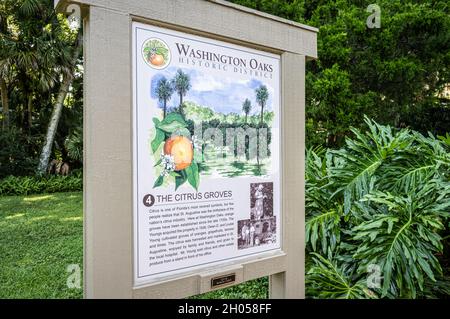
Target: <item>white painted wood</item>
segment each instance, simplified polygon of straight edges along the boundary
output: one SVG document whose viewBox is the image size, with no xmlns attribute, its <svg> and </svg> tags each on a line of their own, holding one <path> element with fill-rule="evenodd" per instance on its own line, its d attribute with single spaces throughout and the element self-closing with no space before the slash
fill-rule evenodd
<svg viewBox="0 0 450 319">
<path fill-rule="evenodd" d="M 283 173 L 282 178 L 282 209 L 284 218 L 283 223 L 283 251 L 288 255 L 285 273 L 272 276 L 270 282 L 270 293 L 272 298 L 304 298 L 304 287 L 305 233 L 305 188 L 305 68 L 305 56 L 291 53 L 284 53 L 281 60 L 282 68 L 282 166 Z"/>
<path fill-rule="evenodd" d="M 130 16 L 97 7 L 91 7 L 85 31 L 84 128 L 84 214 L 85 281 L 84 288 L 86 298 L 131 298 L 132 280 L 132 157 L 131 146 L 132 133 L 131 116 L 131 53 Z"/>
<path fill-rule="evenodd" d="M 92 6 L 107 8 L 120 13 L 129 14 L 137 18 L 151 19 L 157 22 L 169 23 L 174 26 L 181 27 L 185 32 L 189 29 L 193 32 L 207 33 L 212 36 L 231 39 L 269 48 L 301 54 L 314 58 L 318 57 L 316 43 L 317 29 L 264 13 L 224 1 L 198 0 L 167 0 L 163 1 L 157 0 L 79 0 L 71 2 Z M 56 4 L 60 9 L 67 5 L 67 0 L 55 0 Z"/>
</svg>

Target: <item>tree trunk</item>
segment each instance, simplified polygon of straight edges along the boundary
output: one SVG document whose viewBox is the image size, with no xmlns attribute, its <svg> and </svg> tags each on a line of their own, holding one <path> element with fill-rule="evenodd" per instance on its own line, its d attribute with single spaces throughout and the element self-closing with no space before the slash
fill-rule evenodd
<svg viewBox="0 0 450 319">
<path fill-rule="evenodd" d="M 327 147 L 330 148 L 331 148 L 337 145 L 337 135 L 330 133 L 329 132 L 327 139 Z"/>
<path fill-rule="evenodd" d="M 37 172 L 40 176 L 46 172 L 51 153 L 52 148 L 59 121 L 60 119 L 64 103 L 70 84 L 72 80 L 72 76 L 66 76 L 61 85 L 60 89 L 58 93 L 57 100 L 53 109 L 47 132 L 45 143 L 41 153 L 39 162 Z"/>
<path fill-rule="evenodd" d="M 25 131 L 25 125 L 26 127 L 25 118 L 25 106 L 23 100 L 22 103 L 20 105 L 20 118 L 19 123 L 20 131 L 23 132 Z"/>
<path fill-rule="evenodd" d="M 261 111 L 260 120 L 260 124 L 264 123 L 263 122 L 263 116 L 264 104 L 261 104 Z"/>
<path fill-rule="evenodd" d="M 2 78 L 0 76 L 0 89 L 1 93 L 2 109 L 3 117 L 2 126 L 3 130 L 5 130 L 9 129 L 9 102 L 7 88 L 6 81 Z"/>
<path fill-rule="evenodd" d="M 164 100 L 163 111 L 163 119 L 165 119 L 166 115 L 166 102 L 167 104 L 166 100 Z"/>
<path fill-rule="evenodd" d="M 73 75 L 77 60 L 79 56 L 82 46 L 82 36 L 81 31 L 78 31 L 77 41 L 72 58 L 71 65 L 72 70 L 70 74 L 67 74 L 64 78 L 58 93 L 57 99 L 53 109 L 50 121 L 48 126 L 45 143 L 42 149 L 38 166 L 37 172 L 40 176 L 46 172 L 51 153 L 52 148 L 59 121 L 60 119 L 65 99 L 74 76 Z"/>
<path fill-rule="evenodd" d="M 180 113 L 184 119 L 185 114 L 184 113 L 183 100 L 183 96 L 180 92 L 179 97 L 180 95 L 180 105 L 179 107 Z"/>
<path fill-rule="evenodd" d="M 247 119 L 248 115 L 249 114 L 245 113 L 245 122 L 247 125 Z"/>
</svg>

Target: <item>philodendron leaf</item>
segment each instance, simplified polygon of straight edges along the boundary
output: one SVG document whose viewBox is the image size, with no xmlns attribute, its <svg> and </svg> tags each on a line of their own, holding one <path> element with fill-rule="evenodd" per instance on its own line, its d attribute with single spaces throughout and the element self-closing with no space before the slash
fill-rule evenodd
<svg viewBox="0 0 450 319">
<path fill-rule="evenodd" d="M 200 179 L 199 176 L 198 166 L 196 162 L 192 162 L 190 166 L 185 169 L 187 176 L 188 181 L 192 187 L 193 187 L 197 190 L 198 190 L 199 182 Z"/>
<path fill-rule="evenodd" d="M 155 182 L 153 188 L 155 188 L 161 186 L 163 184 L 164 178 L 162 175 L 160 175 Z"/>
<path fill-rule="evenodd" d="M 187 175 L 185 171 L 186 170 L 184 170 L 177 172 L 179 173 L 177 177 L 175 179 L 175 190 L 177 190 L 181 185 L 185 183 L 187 179 Z"/>
<path fill-rule="evenodd" d="M 156 133 L 154 138 L 151 143 L 152 152 L 155 153 L 158 148 L 163 141 L 164 143 L 165 137 L 165 132 L 160 129 L 156 128 Z"/>
</svg>

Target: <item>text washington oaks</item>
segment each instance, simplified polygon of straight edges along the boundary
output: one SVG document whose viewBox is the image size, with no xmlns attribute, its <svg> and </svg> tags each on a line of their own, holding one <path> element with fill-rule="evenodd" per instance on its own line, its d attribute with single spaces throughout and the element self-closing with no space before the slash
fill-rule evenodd
<svg viewBox="0 0 450 319">
<path fill-rule="evenodd" d="M 190 45 L 180 43 L 176 43 L 179 55 L 191 58 L 200 59 L 212 62 L 217 62 L 219 63 L 232 65 L 236 67 L 250 67 L 251 69 L 266 72 L 273 72 L 273 67 L 271 64 L 263 63 L 259 62 L 257 59 L 253 58 L 248 61 L 245 59 L 222 54 L 198 49 L 191 48 Z"/>
<path fill-rule="evenodd" d="M 229 66 L 233 67 L 232 72 L 251 76 L 272 79 L 272 74 L 274 70 L 273 66 L 267 63 L 263 63 L 254 58 L 253 58 L 248 61 L 246 59 L 198 49 L 191 48 L 190 45 L 180 43 L 176 43 L 179 55 L 179 63 L 195 66 L 220 70 L 227 71 Z"/>
</svg>

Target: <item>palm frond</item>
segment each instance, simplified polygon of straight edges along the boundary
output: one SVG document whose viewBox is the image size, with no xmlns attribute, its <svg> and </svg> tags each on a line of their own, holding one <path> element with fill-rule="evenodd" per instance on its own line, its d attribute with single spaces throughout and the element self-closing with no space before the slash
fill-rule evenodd
<svg viewBox="0 0 450 319">
<path fill-rule="evenodd" d="M 81 130 L 76 130 L 70 134 L 69 135 L 66 139 L 64 143 L 69 157 L 73 160 L 78 161 L 82 161 L 83 159 L 83 138 Z"/>
<path fill-rule="evenodd" d="M 41 11 L 41 5 L 42 5 L 40 0 L 23 0 L 18 10 L 21 15 L 26 16 L 31 16 L 35 15 L 39 12 Z"/>
</svg>

